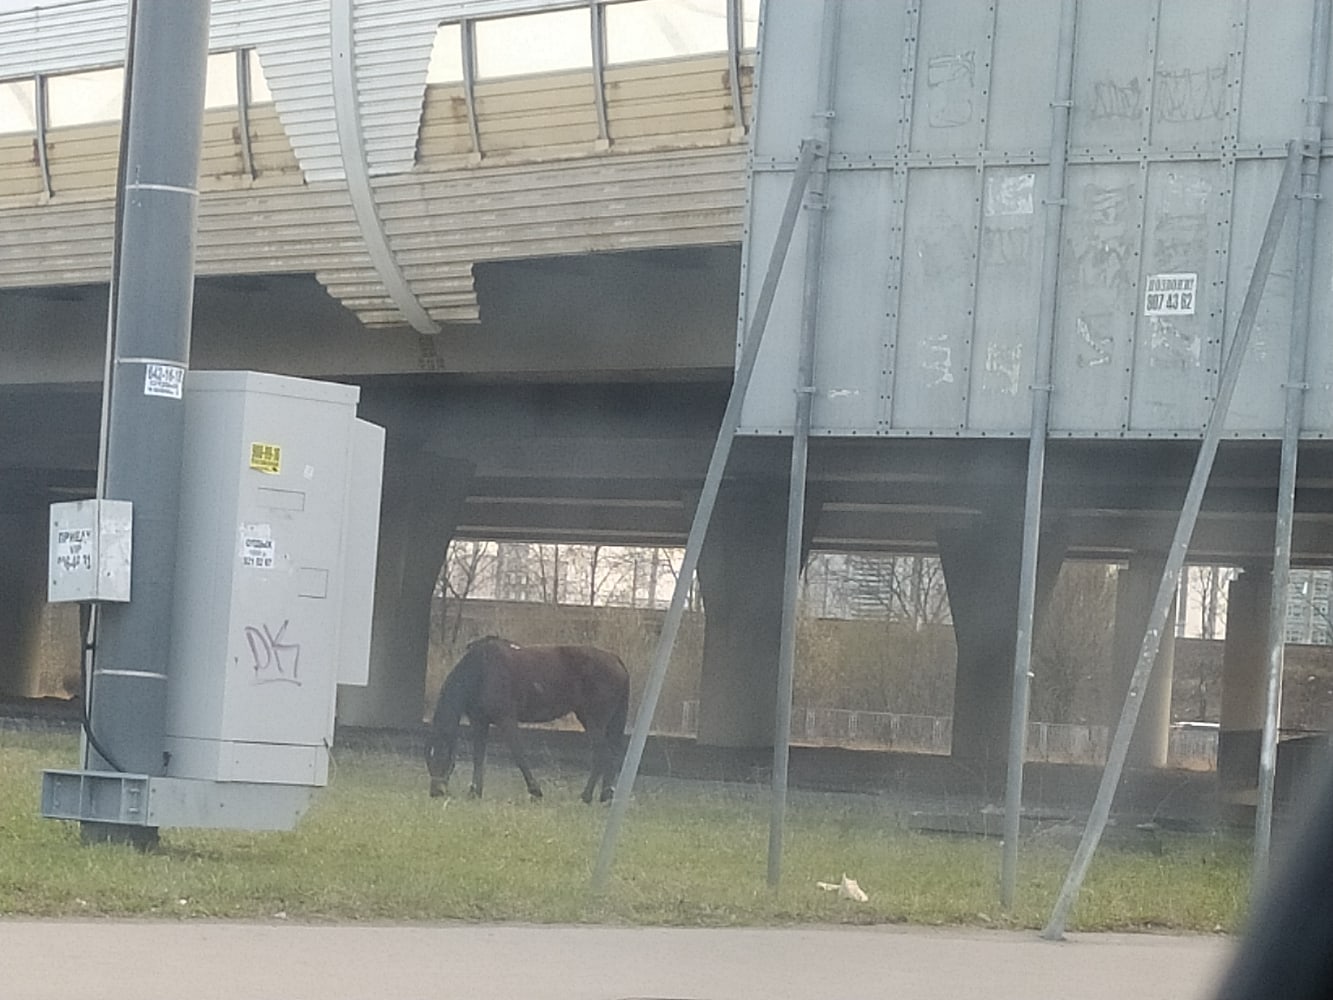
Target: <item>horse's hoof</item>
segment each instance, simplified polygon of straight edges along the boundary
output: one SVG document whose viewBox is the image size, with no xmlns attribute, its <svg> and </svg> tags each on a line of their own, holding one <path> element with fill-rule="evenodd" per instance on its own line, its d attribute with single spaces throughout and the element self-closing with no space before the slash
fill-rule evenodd
<svg viewBox="0 0 1333 1000">
<path fill-rule="evenodd" d="M 544 797 L 542 791 L 538 788 L 533 788 L 528 790 L 532 800 L 540 800 Z"/>
<path fill-rule="evenodd" d="M 433 783 L 432 783 L 429 790 L 429 796 L 433 798 L 436 797 L 442 797 L 446 795 L 445 789 Z"/>
<path fill-rule="evenodd" d="M 470 786 L 468 796 L 472 799 L 480 799 L 482 796 L 482 791 L 475 786 Z"/>
<path fill-rule="evenodd" d="M 614 788 L 608 790 L 604 789 L 600 797 L 600 802 L 603 804 L 610 803 L 614 797 Z"/>
<path fill-rule="evenodd" d="M 586 804 L 591 804 L 592 800 L 592 793 L 583 793 L 581 796 L 582 801 Z"/>
</svg>

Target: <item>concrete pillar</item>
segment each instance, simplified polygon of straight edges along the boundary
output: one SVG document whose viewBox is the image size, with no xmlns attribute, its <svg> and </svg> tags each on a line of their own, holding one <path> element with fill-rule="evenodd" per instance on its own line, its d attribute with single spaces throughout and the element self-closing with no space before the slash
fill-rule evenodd
<svg viewBox="0 0 1333 1000">
<path fill-rule="evenodd" d="M 6 492 L 0 499 L 0 696 L 23 698 L 72 696 L 78 692 L 79 662 L 79 605 L 46 603 L 47 571 L 48 504 L 44 492 Z"/>
<path fill-rule="evenodd" d="M 342 724 L 381 727 L 418 727 L 426 713 L 425 691 L 432 599 L 447 549 L 469 491 L 474 467 L 469 461 L 445 458 L 412 446 L 390 443 L 386 449 L 370 659 L 370 683 L 364 688 L 347 686 L 339 689 L 338 718 Z"/>
<path fill-rule="evenodd" d="M 937 544 L 946 584 L 957 649 L 951 756 L 980 767 L 988 776 L 1002 775 L 1007 762 L 1012 699 L 1014 653 L 1017 639 L 1018 603 L 1023 534 L 1021 518 L 994 516 L 966 529 L 939 532 Z M 1039 620 L 1047 605 L 1065 555 L 1065 536 L 1057 527 L 1043 531 L 1039 547 L 1035 618 Z"/>
<path fill-rule="evenodd" d="M 1270 613 L 1271 571 L 1248 569 L 1229 584 L 1223 661 L 1219 736 L 1217 762 L 1219 783 L 1223 789 L 1256 791 L 1257 787 L 1259 755 L 1266 700 L 1268 625 Z"/>
<path fill-rule="evenodd" d="M 1110 701 L 1107 707 L 1107 723 L 1113 734 L 1123 708 L 1131 677 L 1137 662 L 1152 605 L 1159 587 L 1166 558 L 1165 553 L 1135 553 L 1118 575 L 1113 642 L 1114 673 Z M 1168 615 L 1152 677 L 1145 692 L 1126 763 L 1130 767 L 1166 767 L 1169 744 L 1176 605 L 1173 599 Z"/>
<path fill-rule="evenodd" d="M 982 765 L 990 774 L 1006 762 L 1012 686 L 1012 665 L 1017 632 L 1018 588 L 1022 538 L 1021 523 L 1008 519 L 961 530 L 940 533 L 937 546 L 944 574 L 957 646 L 951 756 Z"/>
<path fill-rule="evenodd" d="M 698 572 L 705 613 L 705 627 L 698 724 L 699 744 L 732 747 L 772 747 L 782 604 L 787 505 L 787 481 L 771 480 L 723 483 L 700 557 Z"/>
</svg>

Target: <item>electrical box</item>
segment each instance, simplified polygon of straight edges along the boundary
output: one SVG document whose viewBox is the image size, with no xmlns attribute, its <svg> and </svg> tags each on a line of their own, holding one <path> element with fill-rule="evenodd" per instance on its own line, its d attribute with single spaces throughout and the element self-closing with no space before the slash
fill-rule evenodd
<svg viewBox="0 0 1333 1000">
<path fill-rule="evenodd" d="M 214 781 L 310 785 L 326 785 L 338 682 L 366 684 L 384 440 L 384 430 L 356 418 L 357 387 L 253 372 L 191 372 L 185 385 L 186 423 L 176 577 L 176 593 L 165 741 L 168 777 Z"/>
<path fill-rule="evenodd" d="M 48 577 L 48 601 L 52 603 L 67 602 L 128 602 L 130 598 L 131 567 L 132 503 L 125 501 L 92 499 L 52 504 L 50 510 Z"/>
</svg>

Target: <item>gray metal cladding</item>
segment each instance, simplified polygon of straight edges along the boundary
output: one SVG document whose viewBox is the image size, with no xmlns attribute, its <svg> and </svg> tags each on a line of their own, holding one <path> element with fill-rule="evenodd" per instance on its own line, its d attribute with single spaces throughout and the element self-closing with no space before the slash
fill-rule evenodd
<svg viewBox="0 0 1333 1000">
<path fill-rule="evenodd" d="M 1290 140 L 1300 137 L 1310 48 L 1311 0 L 1080 0 L 1063 221 L 1059 246 L 1043 246 L 1061 0 L 891 0 L 843 5 L 833 110 L 826 227 L 818 317 L 813 433 L 1026 436 L 1029 426 L 1042 266 L 1047 254 L 1060 254 L 1054 324 L 1051 434 L 1058 436 L 1199 436 L 1206 421 Z M 768 0 L 761 30 L 739 337 L 761 284 L 801 138 L 811 134 L 822 3 Z M 1294 223 L 1287 224 L 1226 430 L 1237 437 L 1273 435 L 1281 429 L 1294 267 Z M 789 434 L 794 412 L 796 350 L 806 240 L 803 224 L 793 240 L 742 417 L 744 431 Z M 1333 349 L 1329 342 L 1333 223 L 1321 206 L 1317 254 L 1306 434 L 1333 431 Z"/>
</svg>

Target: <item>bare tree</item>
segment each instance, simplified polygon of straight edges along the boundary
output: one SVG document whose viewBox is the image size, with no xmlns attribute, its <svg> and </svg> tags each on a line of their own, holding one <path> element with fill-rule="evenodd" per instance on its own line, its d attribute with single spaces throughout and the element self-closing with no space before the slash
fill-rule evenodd
<svg viewBox="0 0 1333 1000">
<path fill-rule="evenodd" d="M 1052 722 L 1080 722 L 1096 717 L 1102 695 L 1100 688 L 1111 667 L 1116 576 L 1109 564 L 1069 561 L 1063 565 L 1049 603 L 1038 625 L 1033 651 L 1033 669 L 1032 718 Z"/>
<path fill-rule="evenodd" d="M 436 592 L 438 596 L 444 600 L 446 613 L 441 616 L 441 626 L 449 631 L 448 645 L 456 643 L 461 627 L 463 611 L 462 602 L 477 591 L 488 573 L 493 577 L 496 569 L 498 547 L 488 542 L 455 539 L 450 543 Z M 449 603 L 453 604 L 452 626 L 448 624 Z"/>
<path fill-rule="evenodd" d="M 526 577 L 530 584 L 535 579 L 541 603 L 560 604 L 561 574 L 561 547 L 557 544 L 536 544 L 527 547 L 527 568 Z"/>
<path fill-rule="evenodd" d="M 846 557 L 849 614 L 854 617 L 875 618 L 906 622 L 918 630 L 927 625 L 948 623 L 949 610 L 942 566 L 937 558 L 918 556 L 900 557 L 856 554 Z"/>
</svg>

